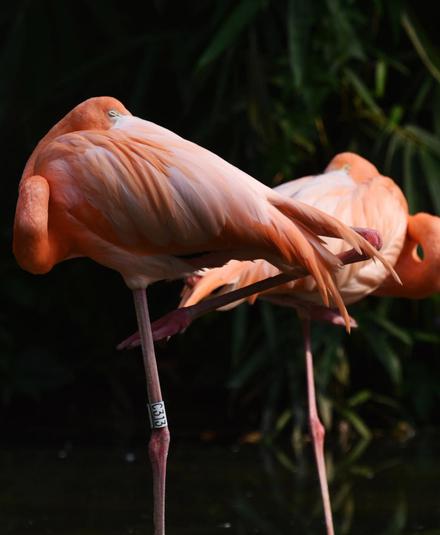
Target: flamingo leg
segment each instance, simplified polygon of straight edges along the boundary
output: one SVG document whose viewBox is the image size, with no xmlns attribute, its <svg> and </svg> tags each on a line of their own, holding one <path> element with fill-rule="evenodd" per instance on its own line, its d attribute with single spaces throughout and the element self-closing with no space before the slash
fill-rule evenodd
<svg viewBox="0 0 440 535">
<path fill-rule="evenodd" d="M 309 421 L 318 472 L 327 531 L 327 535 L 334 535 L 334 529 L 326 470 L 324 455 L 324 443 L 325 429 L 319 418 L 316 401 L 313 360 L 311 346 L 310 323 L 310 318 L 306 317 L 301 317 L 304 339 L 306 366 L 308 401 Z"/>
<path fill-rule="evenodd" d="M 196 318 L 236 301 L 249 297 L 254 294 L 263 292 L 277 286 L 306 276 L 309 274 L 306 269 L 299 266 L 293 269 L 289 274 L 283 273 L 268 278 L 219 296 L 214 297 L 190 306 L 177 309 L 172 311 L 153 323 L 153 338 L 155 342 L 165 338 L 170 337 L 186 329 Z M 369 258 L 367 255 L 358 253 L 353 248 L 338 255 L 341 262 L 345 265 L 365 260 Z M 135 333 L 116 346 L 118 350 L 132 349 L 138 346 L 140 342 L 139 333 Z M 380 246 L 380 236 L 376 231 L 365 229 L 356 229 L 361 234 L 374 246 Z"/>
<path fill-rule="evenodd" d="M 143 289 L 133 290 L 133 295 L 135 306 L 146 376 L 147 390 L 149 406 L 150 422 L 152 430 L 149 445 L 149 455 L 152 468 L 154 507 L 153 517 L 154 523 L 154 535 L 165 535 L 165 491 L 166 467 L 170 436 L 161 392 L 154 347 L 146 293 Z"/>
</svg>

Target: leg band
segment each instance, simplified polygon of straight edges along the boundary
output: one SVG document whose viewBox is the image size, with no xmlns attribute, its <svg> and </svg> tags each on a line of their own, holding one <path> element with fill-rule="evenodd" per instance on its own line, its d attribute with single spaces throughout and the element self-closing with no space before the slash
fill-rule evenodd
<svg viewBox="0 0 440 535">
<path fill-rule="evenodd" d="M 156 429 L 166 427 L 168 426 L 167 420 L 164 402 L 160 401 L 147 405 L 148 409 L 151 429 Z"/>
</svg>

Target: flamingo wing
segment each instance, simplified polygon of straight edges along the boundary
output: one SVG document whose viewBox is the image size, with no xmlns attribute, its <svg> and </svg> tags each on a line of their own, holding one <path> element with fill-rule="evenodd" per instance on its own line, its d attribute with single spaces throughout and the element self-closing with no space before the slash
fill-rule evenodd
<svg viewBox="0 0 440 535">
<path fill-rule="evenodd" d="M 75 254 L 93 257 L 89 243 L 93 235 L 121 250 L 144 255 L 182 255 L 205 251 L 225 250 L 236 251 L 230 257 L 237 257 L 237 251 L 242 251 L 242 258 L 265 258 L 288 271 L 288 265 L 299 264 L 307 268 L 315 279 L 325 304 L 330 296 L 344 308 L 333 279 L 333 273 L 340 261 L 323 246 L 318 234 L 344 238 L 353 246 L 385 261 L 363 238 L 336 219 L 314 208 L 283 197 L 209 151 L 155 124 L 130 116 L 123 116 L 111 130 L 88 130 L 69 133 L 58 137 L 44 147 L 36 158 L 34 172 L 47 178 L 50 185 L 51 205 L 69 220 L 71 238 L 75 243 Z M 111 261 L 102 261 L 107 265 L 111 266 Z"/>
</svg>

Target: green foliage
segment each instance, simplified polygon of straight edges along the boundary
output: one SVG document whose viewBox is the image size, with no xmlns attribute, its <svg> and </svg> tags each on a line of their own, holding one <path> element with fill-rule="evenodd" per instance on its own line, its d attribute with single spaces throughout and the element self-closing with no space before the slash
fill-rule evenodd
<svg viewBox="0 0 440 535">
<path fill-rule="evenodd" d="M 403 187 L 412 211 L 440 212 L 440 64 L 433 23 L 415 7 L 410 12 L 401 1 L 354 2 L 350 0 L 249 0 L 178 3 L 162 0 L 150 4 L 150 16 L 144 19 L 117 1 L 84 1 L 79 4 L 21 1 L 3 8 L 0 17 L 3 41 L 0 57 L 0 119 L 3 124 L 3 203 L 0 238 L 5 252 L 0 259 L 1 324 L 0 385 L 2 402 L 10 403 L 26 394 L 43 400 L 55 388 L 51 403 L 69 387 L 72 398 L 107 399 L 98 417 L 125 420 L 136 404 L 132 391 L 142 392 L 142 372 L 135 358 L 117 355 L 112 347 L 134 327 L 133 308 L 119 278 L 85 261 L 70 262 L 42 279 L 26 275 L 16 267 L 10 254 L 13 215 L 18 180 L 29 152 L 45 131 L 61 116 L 81 100 L 97 94 L 111 94 L 121 99 L 135 114 L 156 121 L 217 152 L 269 185 L 322 170 L 335 153 L 351 149 L 368 158 Z M 375 425 L 390 427 L 402 419 L 426 423 L 435 421 L 439 398 L 438 329 L 440 302 L 437 296 L 419 303 L 370 299 L 352 308 L 361 328 L 349 338 L 340 329 L 315 325 L 314 338 L 320 405 L 326 424 L 346 422 L 365 438 Z M 236 407 L 249 415 L 249 426 L 259 423 L 271 437 L 289 428 L 294 438 L 305 424 L 302 342 L 292 312 L 261 304 L 204 320 L 163 353 L 186 352 L 182 363 L 165 360 L 162 374 L 171 394 L 199 397 L 227 384 Z M 152 289 L 153 316 L 157 316 L 176 305 L 176 285 Z M 209 330 L 216 344 L 206 357 L 204 330 Z M 189 355 L 191 342 L 197 349 Z M 213 334 L 218 329 L 229 336 Z"/>
</svg>

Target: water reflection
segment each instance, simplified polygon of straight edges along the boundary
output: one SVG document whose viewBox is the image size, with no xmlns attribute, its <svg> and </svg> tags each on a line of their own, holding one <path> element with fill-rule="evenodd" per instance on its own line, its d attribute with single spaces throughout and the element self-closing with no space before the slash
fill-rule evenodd
<svg viewBox="0 0 440 535">
<path fill-rule="evenodd" d="M 253 534 L 281 535 L 288 534 L 324 534 L 318 482 L 309 447 L 302 456 L 294 456 L 289 449 L 263 447 L 259 445 L 223 445 L 175 440 L 170 455 L 168 497 L 168 535 Z M 151 533 L 151 494 L 149 469 L 143 448 L 128 450 L 77 447 L 72 443 L 57 449 L 4 448 L 0 450 L 0 533 L 11 535 L 92 535 L 134 535 Z M 357 443 L 345 456 L 337 453 L 328 456 L 332 497 L 338 534 L 377 534 L 384 535 L 411 534 L 440 535 L 440 435 L 431 433 L 416 437 L 402 444 L 389 440 Z"/>
</svg>

